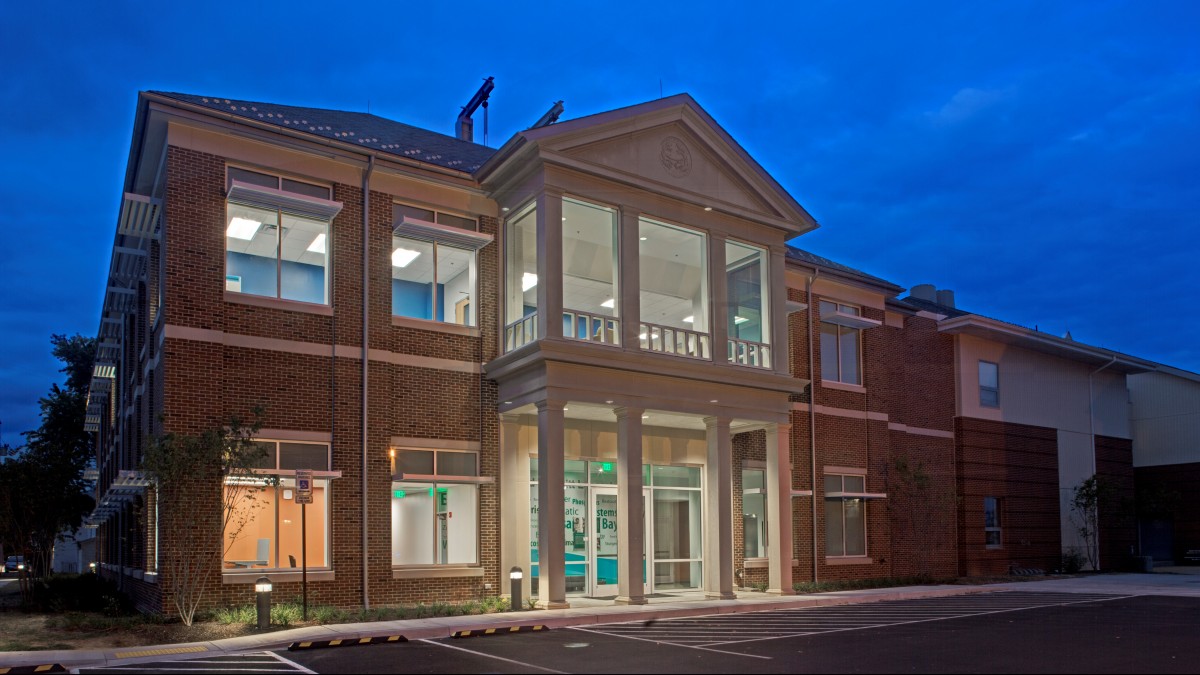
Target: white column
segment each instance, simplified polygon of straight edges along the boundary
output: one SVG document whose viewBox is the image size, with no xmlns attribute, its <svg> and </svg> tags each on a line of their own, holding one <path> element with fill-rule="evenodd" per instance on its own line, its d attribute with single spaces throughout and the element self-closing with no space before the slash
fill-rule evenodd
<svg viewBox="0 0 1200 675">
<path fill-rule="evenodd" d="M 536 213 L 538 281 L 536 292 L 538 301 L 538 339 L 562 336 L 562 296 L 563 273 L 562 250 L 562 192 L 547 189 L 536 197 Z"/>
<path fill-rule="evenodd" d="M 645 531 L 642 460 L 642 409 L 623 407 L 614 409 L 617 420 L 617 487 L 618 591 L 617 604 L 646 604 L 643 577 Z"/>
<path fill-rule="evenodd" d="M 780 595 L 794 595 L 792 579 L 793 539 L 791 500 L 792 478 L 790 444 L 790 424 L 773 424 L 766 428 L 766 468 L 764 485 L 767 489 L 767 516 L 770 533 L 767 548 L 769 567 L 768 593 Z"/>
<path fill-rule="evenodd" d="M 520 430 L 519 415 L 500 415 L 500 448 L 501 546 L 500 589 L 501 595 L 508 595 L 510 590 L 509 572 L 513 566 L 521 567 L 523 574 L 521 598 L 529 598 L 531 570 L 530 539 L 530 502 L 528 453 L 520 447 L 519 438 Z"/>
<path fill-rule="evenodd" d="M 712 361 L 717 364 L 728 364 L 728 343 L 729 335 L 727 317 L 729 303 L 728 299 L 726 249 L 726 240 L 724 236 L 714 233 L 709 234 L 709 262 L 711 290 L 711 313 L 709 326 L 712 342 Z"/>
<path fill-rule="evenodd" d="M 629 207 L 622 206 L 620 210 L 619 255 L 619 300 L 618 309 L 622 324 L 622 347 L 627 350 L 640 350 L 640 281 L 639 252 L 640 248 L 639 227 L 640 212 Z"/>
<path fill-rule="evenodd" d="M 544 609 L 559 609 L 569 607 L 565 597 L 564 448 L 564 401 L 548 401 L 537 402 L 538 417 L 538 504 L 539 594 L 538 607 Z"/>
<path fill-rule="evenodd" d="M 733 586 L 732 483 L 732 444 L 729 418 L 709 417 L 704 420 L 707 434 L 706 493 L 704 516 L 705 542 L 705 555 L 703 564 L 705 597 L 717 599 L 734 599 Z"/>
</svg>

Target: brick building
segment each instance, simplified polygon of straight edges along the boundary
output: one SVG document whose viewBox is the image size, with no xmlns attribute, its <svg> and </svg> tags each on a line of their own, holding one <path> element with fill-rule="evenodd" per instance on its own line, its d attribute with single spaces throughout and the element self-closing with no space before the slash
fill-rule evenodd
<svg viewBox="0 0 1200 675">
<path fill-rule="evenodd" d="M 817 224 L 694 100 L 684 95 L 521 131 L 497 150 L 471 142 L 468 123 L 455 138 L 365 114 L 158 92 L 141 93 L 106 294 L 88 420 L 98 447 L 97 549 L 102 569 L 150 611 L 169 603 L 173 560 L 184 554 L 205 572 L 207 606 L 249 601 L 254 580 L 266 573 L 284 594 L 294 594 L 306 561 L 312 602 L 347 607 L 500 595 L 515 565 L 542 607 L 562 607 L 576 594 L 642 604 L 650 594 L 698 590 L 730 598 L 740 586 L 787 594 L 798 580 L 1006 571 L 1009 564 L 1055 567 L 1064 545 L 1060 494 L 1079 477 L 1063 467 L 1081 451 L 1077 408 L 1029 417 L 1015 399 L 1026 395 L 1024 357 L 999 356 L 999 386 L 974 365 L 994 342 L 1071 371 L 1058 394 L 1076 396 L 1083 371 L 1112 355 L 1101 388 L 1115 392 L 1126 373 L 1153 369 L 1152 363 L 987 322 L 881 279 L 786 245 Z M 221 532 L 222 477 L 199 478 L 188 495 L 159 494 L 138 469 L 146 438 L 161 433 L 196 434 L 261 405 L 267 416 L 256 438 L 270 454 L 261 471 L 280 480 L 239 513 L 243 528 Z M 1096 468 L 1132 483 L 1127 421 L 1094 428 Z M 313 470 L 315 489 L 302 552 L 294 473 Z M 978 403 L 997 388 L 1005 393 L 997 406 Z"/>
</svg>

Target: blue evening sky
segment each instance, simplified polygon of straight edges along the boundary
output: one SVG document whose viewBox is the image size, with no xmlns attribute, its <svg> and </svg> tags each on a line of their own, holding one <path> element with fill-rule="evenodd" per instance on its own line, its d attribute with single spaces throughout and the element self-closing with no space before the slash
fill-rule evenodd
<svg viewBox="0 0 1200 675">
<path fill-rule="evenodd" d="M 0 297 L 0 415 L 4 442 L 37 425 L 37 400 L 59 376 L 49 350 L 50 333 L 96 333 L 138 90 L 154 89 L 304 106 L 366 111 L 445 133 L 484 76 L 495 76 L 489 144 L 495 148 L 562 98 L 569 119 L 674 93 L 688 92 L 823 224 L 796 244 L 908 287 L 926 282 L 957 291 L 959 307 L 1195 371 L 1200 370 L 1200 314 L 1189 308 L 1200 281 L 1195 265 L 1200 242 L 1200 2 L 791 2 L 768 5 L 700 1 L 660 7 L 648 2 L 468 3 L 232 3 L 114 2 L 8 3 L 0 22 L 0 229 L 0 265 L 6 285 Z"/>
</svg>

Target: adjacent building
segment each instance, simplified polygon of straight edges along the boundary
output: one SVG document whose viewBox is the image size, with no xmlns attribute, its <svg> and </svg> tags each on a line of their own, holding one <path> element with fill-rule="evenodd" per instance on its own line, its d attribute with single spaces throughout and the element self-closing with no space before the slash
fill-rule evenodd
<svg viewBox="0 0 1200 675">
<path fill-rule="evenodd" d="M 638 605 L 654 594 L 694 590 L 721 599 L 748 587 L 786 595 L 799 580 L 1006 572 L 1012 565 L 1050 569 L 1074 542 L 1062 501 L 1079 479 L 1111 473 L 1132 493 L 1131 427 L 1124 379 L 1157 365 L 956 310 L 952 295 L 902 287 L 786 244 L 818 224 L 697 102 L 684 94 L 556 124 L 545 119 L 495 149 L 473 143 L 466 123 L 455 138 L 367 114 L 160 92 L 141 93 L 104 305 L 87 421 L 98 447 L 97 556 L 103 569 L 150 611 L 167 604 L 181 555 L 204 572 L 207 605 L 245 602 L 264 573 L 285 593 L 296 590 L 304 565 L 313 602 L 350 607 L 501 595 L 515 566 L 541 607 L 563 607 L 579 595 Z M 196 434 L 261 406 L 267 415 L 257 437 L 270 458 L 260 471 L 280 480 L 237 514 L 239 528 L 221 528 L 221 479 L 199 481 L 187 495 L 161 495 L 138 469 L 147 438 L 161 433 Z M 1113 565 L 1137 529 L 1113 521 L 1100 542 Z M 303 551 L 295 475 L 300 468 L 314 472 L 314 501 L 306 509 Z"/>
</svg>

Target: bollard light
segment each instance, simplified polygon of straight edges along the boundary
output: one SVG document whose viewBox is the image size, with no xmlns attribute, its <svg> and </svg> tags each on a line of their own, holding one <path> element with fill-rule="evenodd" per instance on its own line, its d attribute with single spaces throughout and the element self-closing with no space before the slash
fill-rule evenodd
<svg viewBox="0 0 1200 675">
<path fill-rule="evenodd" d="M 510 571 L 510 611 L 519 611 L 523 608 L 522 595 L 522 585 L 523 573 L 522 568 L 518 566 L 513 566 Z"/>
<path fill-rule="evenodd" d="M 96 569 L 97 566 L 95 562 L 91 562 L 90 564 L 89 562 L 89 568 L 92 573 L 95 573 Z"/>
<path fill-rule="evenodd" d="M 255 589 L 257 596 L 257 622 L 259 630 L 266 630 L 269 626 L 270 620 L 272 583 L 268 577 L 262 576 L 255 582 Z"/>
</svg>

